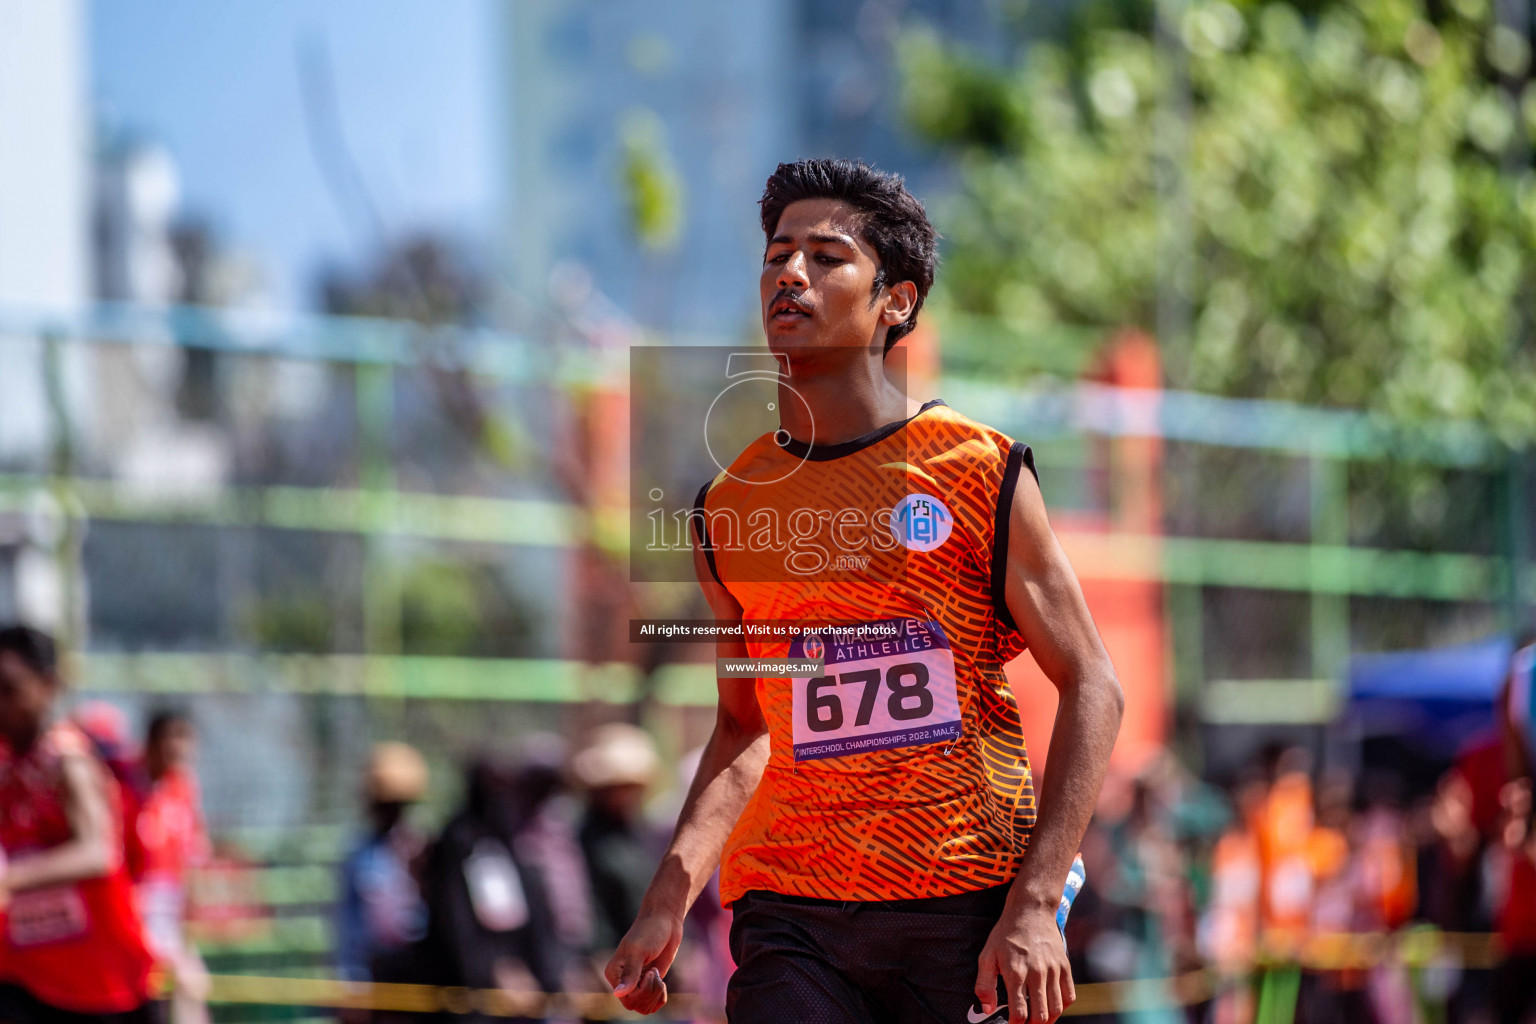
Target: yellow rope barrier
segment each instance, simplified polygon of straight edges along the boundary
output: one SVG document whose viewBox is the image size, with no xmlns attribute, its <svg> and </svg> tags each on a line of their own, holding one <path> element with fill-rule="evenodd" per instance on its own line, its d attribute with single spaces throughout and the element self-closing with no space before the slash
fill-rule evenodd
<svg viewBox="0 0 1536 1024">
<path fill-rule="evenodd" d="M 1497 936 L 1487 934 L 1445 933 L 1429 929 L 1412 929 L 1394 934 L 1372 933 L 1321 934 L 1288 946 L 1271 945 L 1253 963 L 1228 973 L 1207 967 L 1171 977 L 1092 983 L 1077 986 L 1077 1002 L 1065 1012 L 1069 1015 L 1112 1013 L 1129 1007 L 1184 1006 L 1205 1002 L 1224 986 L 1236 983 L 1254 970 L 1288 966 L 1317 971 L 1362 970 L 1390 963 L 1417 969 L 1452 962 L 1473 970 L 1495 967 L 1503 957 Z M 501 1017 L 565 1015 L 589 1019 L 637 1019 L 606 992 L 550 994 L 403 984 L 373 984 L 309 978 L 215 975 L 211 979 L 210 1003 L 457 1014 L 477 1013 Z M 669 997 L 668 1009 L 686 1011 L 697 1003 L 697 996 L 680 992 Z"/>
<path fill-rule="evenodd" d="M 542 993 L 404 984 L 369 984 L 326 979 L 232 975 L 212 976 L 209 1003 L 244 1004 L 404 1012 L 468 1014 L 473 1013 L 509 1017 L 562 1014 L 589 1019 L 621 1019 L 638 1018 L 609 993 Z M 693 995 L 680 993 L 669 997 L 668 1008 L 685 1009 L 697 1001 Z"/>
</svg>

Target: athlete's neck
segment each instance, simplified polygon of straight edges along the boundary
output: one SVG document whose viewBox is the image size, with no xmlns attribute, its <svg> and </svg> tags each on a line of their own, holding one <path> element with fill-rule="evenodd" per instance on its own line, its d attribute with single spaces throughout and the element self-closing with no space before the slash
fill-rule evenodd
<svg viewBox="0 0 1536 1024">
<path fill-rule="evenodd" d="M 885 376 L 882 363 L 862 360 L 831 373 L 791 373 L 788 381 L 781 381 L 779 408 L 781 428 L 797 441 L 818 446 L 834 445 L 856 439 L 891 423 L 909 418 L 920 410 L 920 402 L 910 398 Z"/>
</svg>

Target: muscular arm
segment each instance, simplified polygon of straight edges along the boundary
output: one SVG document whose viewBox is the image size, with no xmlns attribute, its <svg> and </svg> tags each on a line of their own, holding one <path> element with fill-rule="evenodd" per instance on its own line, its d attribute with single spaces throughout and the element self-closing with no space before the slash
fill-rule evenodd
<svg viewBox="0 0 1536 1024">
<path fill-rule="evenodd" d="M 1068 871 L 1093 813 L 1119 727 L 1124 701 L 1116 673 L 1092 620 L 1075 575 L 1047 521 L 1043 500 L 1032 475 L 1021 474 L 1011 513 L 1006 594 L 1008 609 L 1042 671 L 1058 690 L 1059 703 L 1040 792 L 1038 817 L 1015 889 L 1020 900 L 1048 906 L 1054 915 Z"/>
<path fill-rule="evenodd" d="M 84 755 L 71 755 L 62 760 L 64 806 L 72 833 L 69 841 L 42 852 L 19 856 L 10 861 L 4 877 L 4 887 L 12 892 L 76 882 L 108 874 L 117 864 L 117 856 L 114 848 L 110 805 L 103 773 Z"/>
<path fill-rule="evenodd" d="M 769 738 L 751 679 L 718 679 L 717 719 L 682 809 L 672 840 L 643 899 L 639 915 L 608 964 L 605 975 L 626 1008 L 649 1014 L 666 1002 L 664 978 L 681 942 L 684 916 L 719 864 L 724 844 L 761 779 L 769 755 Z M 718 623 L 741 622 L 742 608 L 713 577 L 701 552 L 694 548 L 695 572 Z M 717 643 L 718 658 L 745 658 L 747 653 L 744 641 L 733 639 Z"/>
<path fill-rule="evenodd" d="M 1032 474 L 1021 474 L 1010 513 L 1005 599 L 1009 611 L 1041 670 L 1059 691 L 1059 703 L 1039 797 L 1039 809 L 1028 852 L 1009 895 L 1007 909 L 984 954 L 977 992 L 984 1006 L 992 1005 L 983 991 L 995 992 L 995 973 L 1003 974 L 1010 996 L 1010 1021 L 1024 1021 L 1023 994 L 1037 1020 L 1054 1020 L 1076 996 L 1053 920 L 1070 867 L 1094 810 L 1121 720 L 1124 698 L 1113 667 L 1092 620 L 1075 575 L 1049 525 L 1042 497 Z"/>
</svg>

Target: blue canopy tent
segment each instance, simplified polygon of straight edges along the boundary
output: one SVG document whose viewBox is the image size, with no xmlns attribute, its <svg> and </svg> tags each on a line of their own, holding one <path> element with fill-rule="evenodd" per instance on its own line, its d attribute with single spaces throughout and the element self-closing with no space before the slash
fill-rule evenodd
<svg viewBox="0 0 1536 1024">
<path fill-rule="evenodd" d="M 1348 702 L 1344 718 L 1362 740 L 1395 739 L 1431 758 L 1450 760 L 1471 739 L 1495 727 L 1494 703 L 1508 673 L 1513 644 L 1508 636 L 1496 636 L 1478 642 L 1446 648 L 1360 655 L 1350 661 Z"/>
</svg>

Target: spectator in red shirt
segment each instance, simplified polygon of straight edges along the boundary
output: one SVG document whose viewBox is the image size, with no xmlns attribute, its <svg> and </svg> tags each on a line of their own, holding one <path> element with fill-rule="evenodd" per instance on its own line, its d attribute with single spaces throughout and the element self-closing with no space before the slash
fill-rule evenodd
<svg viewBox="0 0 1536 1024">
<path fill-rule="evenodd" d="M 1499 840 L 1489 851 L 1491 873 L 1495 880 L 1495 898 L 1498 930 L 1506 957 L 1495 972 L 1494 987 L 1495 1002 L 1499 1024 L 1521 1024 L 1536 1008 L 1536 818 L 1530 779 L 1518 779 L 1505 786 L 1501 794 L 1502 816 Z"/>
<path fill-rule="evenodd" d="M 197 742 L 192 720 L 179 711 L 163 711 L 152 717 L 144 744 L 144 769 L 149 785 L 136 821 L 137 838 L 143 864 L 138 883 L 138 896 L 151 949 L 176 982 L 171 1008 L 173 1024 L 204 1024 L 207 1020 L 208 973 L 197 950 L 185 937 L 188 871 L 207 862 L 209 850 L 198 785 L 192 766 Z"/>
<path fill-rule="evenodd" d="M 0 628 L 0 847 L 6 856 L 0 859 L 0 1019 L 12 1024 L 54 1024 L 94 1020 L 116 1024 L 146 1024 L 154 1018 L 149 984 L 152 964 L 123 860 L 116 786 L 83 732 L 52 714 L 62 687 L 54 641 L 36 630 L 16 626 Z"/>
</svg>

